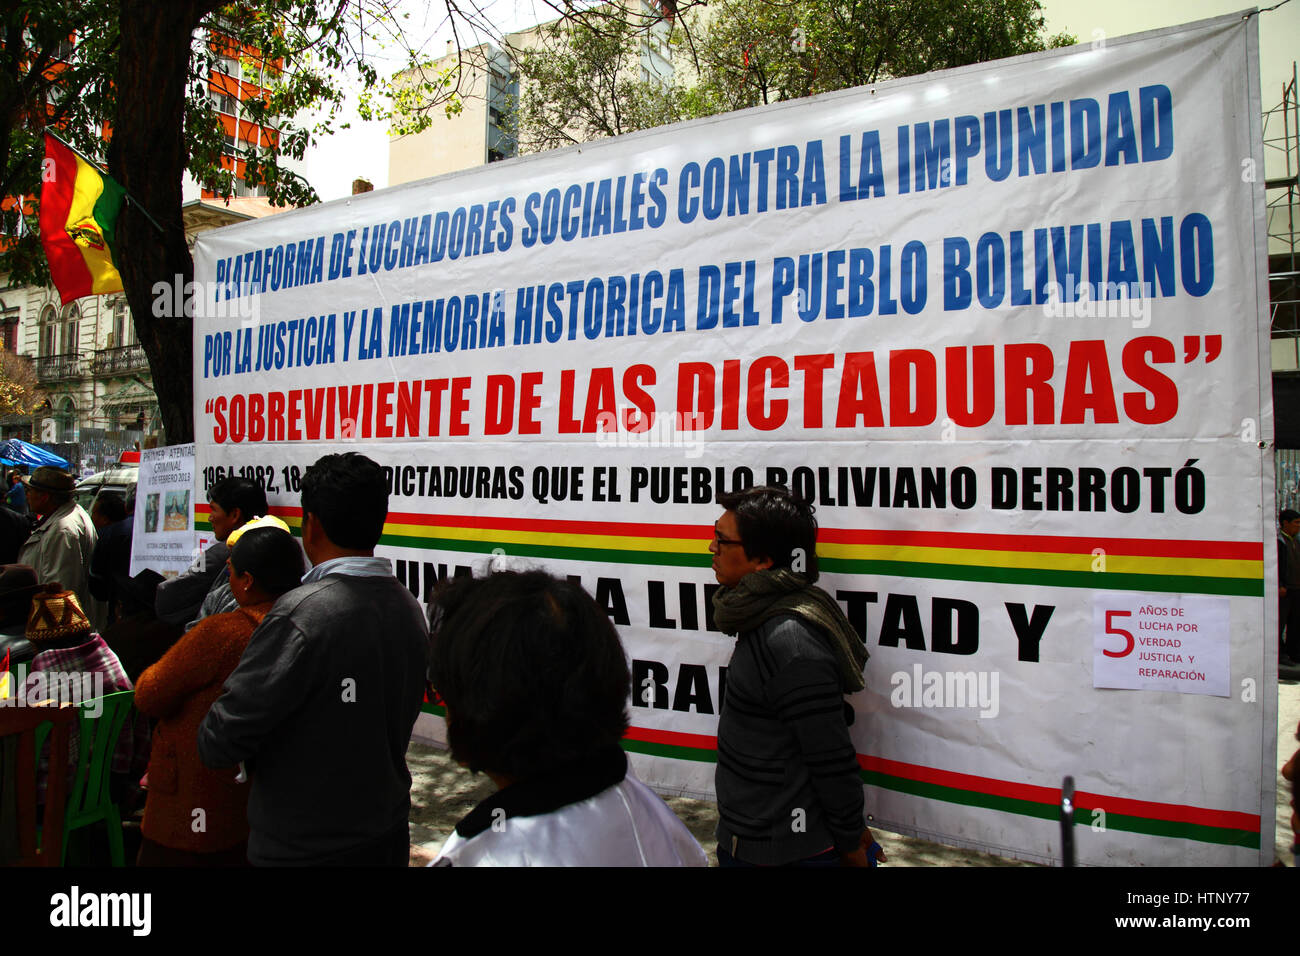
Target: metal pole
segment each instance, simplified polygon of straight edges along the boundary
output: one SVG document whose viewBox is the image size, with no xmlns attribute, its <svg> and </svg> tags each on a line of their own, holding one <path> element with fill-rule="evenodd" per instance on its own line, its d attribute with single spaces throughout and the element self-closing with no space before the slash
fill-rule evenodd
<svg viewBox="0 0 1300 956">
<path fill-rule="evenodd" d="M 1060 808 L 1060 821 L 1062 844 L 1062 867 L 1075 867 L 1075 852 L 1073 831 L 1074 827 L 1074 781 L 1072 776 L 1066 776 L 1063 781 Z"/>
</svg>

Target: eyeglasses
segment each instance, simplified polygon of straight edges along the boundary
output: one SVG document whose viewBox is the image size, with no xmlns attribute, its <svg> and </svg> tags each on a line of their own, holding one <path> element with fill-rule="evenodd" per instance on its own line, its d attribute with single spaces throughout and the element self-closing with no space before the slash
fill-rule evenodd
<svg viewBox="0 0 1300 956">
<path fill-rule="evenodd" d="M 728 545 L 743 544 L 739 539 L 732 539 L 724 538 L 719 531 L 715 528 L 713 539 L 716 545 L 720 547 L 724 545 Z"/>
</svg>

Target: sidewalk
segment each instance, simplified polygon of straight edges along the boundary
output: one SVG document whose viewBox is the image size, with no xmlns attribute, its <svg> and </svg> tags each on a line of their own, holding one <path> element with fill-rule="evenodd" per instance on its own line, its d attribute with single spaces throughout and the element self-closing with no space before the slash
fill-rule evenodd
<svg viewBox="0 0 1300 956">
<path fill-rule="evenodd" d="M 445 751 L 413 743 L 406 754 L 412 775 L 411 846 L 411 866 L 422 866 L 433 860 L 455 824 L 479 802 L 493 792 L 493 785 L 485 775 L 475 775 L 454 763 Z M 889 860 L 888 866 L 921 867 L 945 866 L 1017 867 L 1038 865 L 966 849 L 962 849 L 873 829 Z M 1277 771 L 1299 746 L 1294 735 L 1300 718 L 1300 669 L 1286 672 L 1279 684 Z M 716 806 L 711 802 L 686 798 L 671 798 L 666 801 L 708 853 L 714 865 Z M 1276 858 L 1291 866 L 1290 785 L 1277 774 L 1277 825 L 1275 837 Z"/>
</svg>

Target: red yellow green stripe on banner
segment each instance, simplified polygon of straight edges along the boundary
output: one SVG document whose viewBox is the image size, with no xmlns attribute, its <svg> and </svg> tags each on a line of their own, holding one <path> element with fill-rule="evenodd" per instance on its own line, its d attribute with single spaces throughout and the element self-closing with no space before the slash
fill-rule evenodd
<svg viewBox="0 0 1300 956">
<path fill-rule="evenodd" d="M 1263 545 L 1259 542 L 1051 536 L 918 531 L 881 531 L 822 528 L 818 548 L 822 570 L 831 572 L 1091 589 L 1253 596 L 1263 596 Z M 707 568 L 711 563 L 708 547 L 712 527 L 695 525 L 420 514 L 391 512 L 380 543 L 394 547 L 486 554 L 498 549 L 517 556 L 626 564 Z M 275 508 L 275 512 L 297 527 L 298 509 Z M 199 522 L 206 519 L 207 505 L 197 506 Z"/>
<path fill-rule="evenodd" d="M 82 296 L 122 291 L 123 285 L 114 261 L 117 221 L 126 195 L 119 184 L 54 137 L 46 133 L 40 213 L 40 234 L 50 267 L 52 280 L 65 304 Z"/>
<path fill-rule="evenodd" d="M 949 771 L 858 754 L 863 784 L 947 802 L 1057 821 L 1061 795 L 1059 789 Z M 1075 797 L 1078 824 L 1091 824 L 1094 810 L 1104 811 L 1106 829 L 1256 849 L 1260 846 L 1260 815 L 1141 800 L 1077 791 Z M 645 755 L 716 763 L 716 736 L 630 727 L 623 741 L 624 750 Z M 426 702 L 423 710 L 444 717 L 444 707 Z"/>
<path fill-rule="evenodd" d="M 1052 820 L 1058 819 L 1061 790 L 954 772 L 859 754 L 863 784 L 948 802 Z M 1103 810 L 1107 829 L 1258 849 L 1260 844 L 1260 815 L 1162 803 L 1081 792 L 1076 792 L 1075 803 L 1081 823 L 1091 822 L 1093 810 Z M 632 727 L 622 743 L 631 752 L 681 759 L 716 762 L 716 737 Z"/>
</svg>

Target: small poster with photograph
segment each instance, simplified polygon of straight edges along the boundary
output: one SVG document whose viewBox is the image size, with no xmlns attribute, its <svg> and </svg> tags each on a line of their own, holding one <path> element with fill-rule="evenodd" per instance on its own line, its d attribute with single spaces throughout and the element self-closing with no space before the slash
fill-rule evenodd
<svg viewBox="0 0 1300 956">
<path fill-rule="evenodd" d="M 159 503 L 160 493 L 153 493 L 146 496 L 145 523 L 145 533 L 155 533 L 158 529 Z"/>
<path fill-rule="evenodd" d="M 190 489 L 186 489 L 182 491 L 166 491 L 166 507 L 164 527 L 164 531 L 186 531 L 190 529 L 189 510 Z"/>
<path fill-rule="evenodd" d="M 198 542 L 194 521 L 195 445 L 188 444 L 143 450 L 141 456 L 132 548 L 131 574 L 135 575 L 147 568 L 169 577 L 185 571 L 194 559 Z"/>
</svg>

